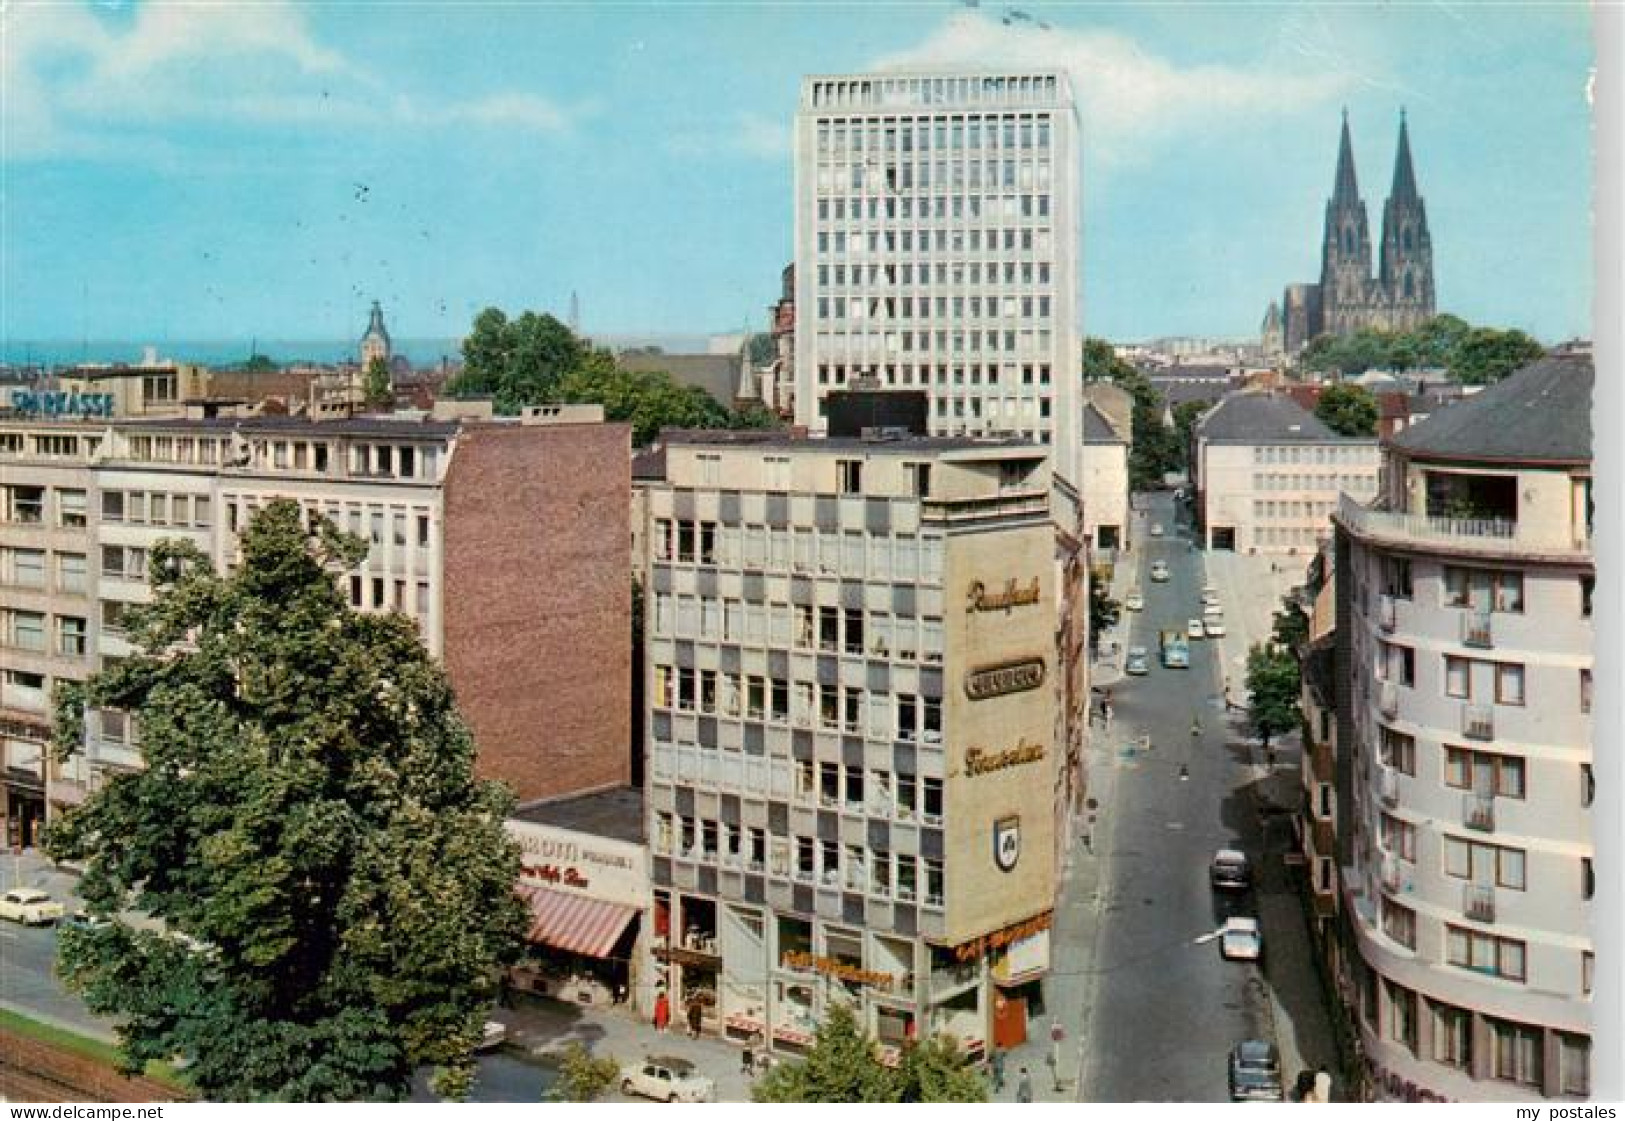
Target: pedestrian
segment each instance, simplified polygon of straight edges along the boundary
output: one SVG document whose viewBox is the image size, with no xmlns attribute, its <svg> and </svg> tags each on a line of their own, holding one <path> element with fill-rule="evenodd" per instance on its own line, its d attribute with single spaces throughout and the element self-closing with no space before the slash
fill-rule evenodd
<svg viewBox="0 0 1625 1121">
<path fill-rule="evenodd" d="M 753 1076 L 755 1071 L 755 1057 L 751 1040 L 746 1042 L 741 1054 L 741 1073 L 748 1077 Z"/>
<path fill-rule="evenodd" d="M 687 1016 L 690 1037 L 696 1039 L 700 1037 L 703 1014 L 702 1006 L 698 999 L 692 999 L 688 1005 Z"/>
<path fill-rule="evenodd" d="M 653 1016 L 654 1026 L 657 1032 L 665 1032 L 669 1024 L 671 1014 L 670 1003 L 667 992 L 663 989 L 658 993 Z"/>
<path fill-rule="evenodd" d="M 1016 1092 L 1016 1102 L 1021 1103 L 1031 1103 L 1033 1099 L 1033 1090 L 1031 1077 L 1027 1068 L 1024 1066 L 1020 1069 Z"/>
<path fill-rule="evenodd" d="M 1003 1091 L 1005 1083 L 1005 1060 L 1002 1051 L 995 1047 L 990 1062 L 990 1069 L 994 1091 L 998 1093 Z"/>
<path fill-rule="evenodd" d="M 1179 777 L 1180 781 L 1188 781 L 1190 777 L 1188 767 L 1186 764 L 1182 763 L 1179 768 Z"/>
</svg>

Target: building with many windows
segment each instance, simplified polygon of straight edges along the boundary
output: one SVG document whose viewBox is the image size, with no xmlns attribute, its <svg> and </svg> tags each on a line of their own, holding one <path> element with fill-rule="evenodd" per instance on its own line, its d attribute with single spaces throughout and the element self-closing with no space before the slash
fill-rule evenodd
<svg viewBox="0 0 1625 1121">
<path fill-rule="evenodd" d="M 428 651 L 443 660 L 477 742 L 479 772 L 511 783 L 522 803 L 625 784 L 630 780 L 630 592 L 626 571 L 629 431 L 601 421 L 601 410 L 544 409 L 515 421 L 368 418 L 326 422 L 284 417 L 144 420 L 0 422 L 0 650 L 4 655 L 0 718 L 4 721 L 9 825 L 18 844 L 31 841 L 39 816 L 81 800 L 107 773 L 141 765 L 137 730 L 122 712 L 98 712 L 87 723 L 87 752 L 66 769 L 45 762 L 53 683 L 85 678 L 107 659 L 127 655 L 123 618 L 130 606 L 150 601 L 146 562 L 156 541 L 176 537 L 192 540 L 223 570 L 238 561 L 237 536 L 255 510 L 277 498 L 293 498 L 369 541 L 368 557 L 343 578 L 357 609 L 402 612 L 418 622 Z"/>
<path fill-rule="evenodd" d="M 1311 554 L 1331 533 L 1329 519 L 1342 493 L 1364 502 L 1376 492 L 1379 456 L 1375 439 L 1342 437 L 1286 396 L 1260 392 L 1241 392 L 1228 395 L 1193 427 L 1191 456 L 1197 500 L 1197 515 L 1206 547 L 1252 553 Z"/>
<path fill-rule="evenodd" d="M 884 74 L 804 78 L 795 138 L 795 413 L 798 424 L 822 431 L 826 395 L 870 376 L 884 387 L 928 391 L 931 434 L 998 434 L 1050 445 L 1057 475 L 1076 485 L 1079 474 L 1079 117 L 1065 73 L 990 71 L 978 73 Z"/>
<path fill-rule="evenodd" d="M 1368 506 L 1345 496 L 1336 514 L 1335 807 L 1345 990 L 1356 1015 L 1375 1092 L 1389 1099 L 1501 1100 L 1583 1096 L 1589 1092 L 1593 940 L 1592 605 L 1590 357 L 1559 353 L 1403 431 L 1389 443 L 1382 495 Z"/>
<path fill-rule="evenodd" d="M 780 433 L 667 433 L 663 478 L 646 480 L 650 580 L 646 650 L 649 707 L 647 795 L 657 961 L 677 1008 L 699 1001 L 708 1027 L 741 1040 L 761 1034 L 774 1049 L 805 1048 L 831 1002 L 848 1002 L 893 1058 L 906 1040 L 948 1031 L 975 1053 L 1023 1038 L 1028 1000 L 1050 965 L 1048 933 L 1069 817 L 1081 800 L 1082 632 L 1077 591 L 1066 595 L 1049 508 L 1051 477 L 1043 451 L 1023 441 L 903 436 L 809 440 Z"/>
</svg>

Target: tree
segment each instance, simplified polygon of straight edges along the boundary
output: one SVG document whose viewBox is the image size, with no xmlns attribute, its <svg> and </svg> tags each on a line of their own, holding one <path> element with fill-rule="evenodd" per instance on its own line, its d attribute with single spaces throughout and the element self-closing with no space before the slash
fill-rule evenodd
<svg viewBox="0 0 1625 1121">
<path fill-rule="evenodd" d="M 1104 568 L 1091 571 L 1089 609 L 1089 639 L 1091 651 L 1098 649 L 1099 637 L 1103 631 L 1116 625 L 1120 615 L 1120 603 L 1109 596 L 1109 584 Z"/>
<path fill-rule="evenodd" d="M 613 1085 L 619 1074 L 619 1063 L 611 1056 L 596 1058 L 578 1041 L 573 1041 L 565 1048 L 560 1064 L 559 1079 L 548 1096 L 551 1100 L 561 1102 L 593 1102 Z"/>
<path fill-rule="evenodd" d="M 1455 347 L 1450 359 L 1450 374 L 1455 380 L 1468 385 L 1484 385 L 1493 383 L 1542 356 L 1545 352 L 1541 344 L 1520 330 L 1499 331 L 1487 328 L 1478 328 L 1470 331 Z"/>
<path fill-rule="evenodd" d="M 1272 629 L 1272 641 L 1281 648 L 1289 652 L 1297 650 L 1308 638 L 1310 620 L 1303 608 L 1293 599 L 1289 597 L 1282 599 L 1282 609 L 1274 613 Z"/>
<path fill-rule="evenodd" d="M 1355 383 L 1341 382 L 1324 387 L 1316 404 L 1315 415 L 1333 431 L 1345 437 L 1374 437 L 1379 412 L 1376 400 L 1367 389 Z"/>
<path fill-rule="evenodd" d="M 1247 663 L 1247 686 L 1251 696 L 1249 719 L 1253 730 L 1268 748 L 1272 737 L 1299 727 L 1301 722 L 1300 706 L 1301 684 L 1298 664 L 1292 654 L 1271 644 L 1256 644 L 1249 652 Z"/>
<path fill-rule="evenodd" d="M 731 412 L 698 387 L 678 385 L 664 370 L 634 371 L 619 368 L 605 353 L 595 353 L 562 379 L 557 388 L 558 399 L 574 403 L 602 404 L 607 420 L 632 423 L 634 444 L 645 445 L 664 427 L 714 428 L 729 427 Z"/>
<path fill-rule="evenodd" d="M 764 366 L 773 362 L 777 357 L 777 344 L 772 334 L 763 332 L 750 334 L 747 343 L 747 357 L 752 366 Z"/>
<path fill-rule="evenodd" d="M 214 1100 L 399 1100 L 419 1066 L 437 1064 L 436 1090 L 454 1095 L 471 1084 L 474 1048 L 497 989 L 500 966 L 517 955 L 527 916 L 513 891 L 520 856 L 502 828 L 513 801 L 505 786 L 473 779 L 474 746 L 443 670 L 424 650 L 413 622 L 399 614 L 373 615 L 351 611 L 338 579 L 366 556 L 366 543 L 288 500 L 276 500 L 255 516 L 241 536 L 242 564 L 229 575 L 216 575 L 196 545 L 171 539 L 154 546 L 148 570 L 156 601 L 126 613 L 133 655 L 58 693 L 56 751 L 63 760 L 80 751 L 86 707 L 131 712 L 138 718 L 145 769 L 117 776 L 50 827 L 45 845 L 54 860 L 82 863 L 81 894 L 93 915 L 113 921 L 62 933 L 57 969 L 94 1012 L 120 1020 L 121 1058 L 130 1070 L 179 1055 L 187 1059 L 186 1075 L 203 1095 Z M 137 929 L 114 918 L 134 910 L 159 921 L 160 929 Z"/>
<path fill-rule="evenodd" d="M 894 1100 L 906 1103 L 939 1102 L 968 1102 L 979 1103 L 988 1101 L 987 1083 L 955 1042 L 945 1037 L 939 1036 L 906 1047 L 895 1077 L 898 1087 L 898 1096 Z"/>
<path fill-rule="evenodd" d="M 862 1032 L 851 1009 L 846 1004 L 833 1004 L 816 1032 L 814 1044 L 804 1059 L 775 1066 L 753 1087 L 752 1098 L 757 1102 L 855 1103 L 860 1102 L 894 1102 L 899 1100 L 895 1074 L 880 1062 L 875 1042 Z"/>
<path fill-rule="evenodd" d="M 1208 402 L 1200 400 L 1182 402 L 1173 408 L 1174 434 L 1173 447 L 1177 457 L 1177 463 L 1173 469 L 1189 474 L 1193 431 L 1196 424 L 1211 406 Z"/>
<path fill-rule="evenodd" d="M 364 397 L 367 405 L 373 407 L 384 407 L 393 405 L 394 399 L 393 385 L 388 366 L 383 358 L 374 356 L 368 363 L 365 372 Z"/>
<path fill-rule="evenodd" d="M 477 315 L 471 332 L 463 344 L 464 369 L 446 388 L 451 395 L 490 395 L 497 414 L 514 415 L 523 407 L 555 402 L 558 382 L 582 363 L 590 348 L 554 316 L 526 311 L 512 321 L 500 309 L 487 308 Z"/>
<path fill-rule="evenodd" d="M 244 372 L 253 373 L 264 373 L 275 372 L 280 366 L 269 356 L 255 353 L 243 362 L 241 368 Z"/>
<path fill-rule="evenodd" d="M 1164 423 L 1165 400 L 1141 371 L 1118 356 L 1109 341 L 1091 337 L 1084 340 L 1082 351 L 1083 376 L 1087 380 L 1110 380 L 1128 392 L 1133 402 L 1131 417 L 1130 485 L 1133 490 L 1145 490 L 1161 486 L 1165 472 L 1180 470 L 1184 458 L 1174 435 Z"/>
</svg>

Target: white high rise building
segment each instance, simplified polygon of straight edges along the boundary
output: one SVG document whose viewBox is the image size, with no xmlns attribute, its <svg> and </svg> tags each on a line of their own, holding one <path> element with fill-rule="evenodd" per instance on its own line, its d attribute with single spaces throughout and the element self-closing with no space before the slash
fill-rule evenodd
<svg viewBox="0 0 1625 1121">
<path fill-rule="evenodd" d="M 1075 485 L 1079 478 L 1081 405 L 1079 333 L 1079 117 L 1064 73 L 991 71 L 982 73 L 882 74 L 804 78 L 796 139 L 796 421 L 815 432 L 825 430 L 826 394 L 872 377 L 882 389 L 927 391 L 931 435 L 1013 434 L 1051 447 L 1055 472 Z"/>
</svg>

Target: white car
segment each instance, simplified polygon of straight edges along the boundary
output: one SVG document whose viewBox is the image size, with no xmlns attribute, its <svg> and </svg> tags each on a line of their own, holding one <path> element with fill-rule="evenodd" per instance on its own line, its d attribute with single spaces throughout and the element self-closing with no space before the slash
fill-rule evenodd
<svg viewBox="0 0 1625 1121">
<path fill-rule="evenodd" d="M 1125 674 L 1137 676 L 1147 675 L 1149 671 L 1149 658 L 1148 651 L 1143 647 L 1131 647 L 1127 652 L 1124 669 Z"/>
<path fill-rule="evenodd" d="M 1201 600 L 1204 606 L 1212 606 L 1217 607 L 1219 604 L 1219 597 L 1216 588 L 1211 585 L 1205 585 L 1201 591 Z"/>
<path fill-rule="evenodd" d="M 623 1069 L 620 1084 L 621 1092 L 628 1096 L 636 1095 L 667 1103 L 684 1102 L 708 1102 L 714 1100 L 715 1086 L 711 1078 L 696 1073 L 693 1064 L 684 1059 L 671 1057 L 654 1057 Z"/>
<path fill-rule="evenodd" d="M 1162 537 L 1164 534 L 1164 530 L 1161 524 L 1152 524 L 1150 531 L 1150 535 L 1153 537 Z"/>
<path fill-rule="evenodd" d="M 1150 573 L 1150 577 L 1153 582 L 1166 582 L 1169 578 L 1169 571 L 1167 565 L 1164 561 L 1159 560 L 1152 563 Z"/>
<path fill-rule="evenodd" d="M 1137 589 L 1131 589 L 1127 594 L 1124 601 L 1124 606 L 1127 610 L 1134 611 L 1140 611 L 1144 609 L 1144 601 L 1142 593 Z"/>
<path fill-rule="evenodd" d="M 47 892 L 37 888 L 19 887 L 7 891 L 0 898 L 0 918 L 28 925 L 48 925 L 59 921 L 65 916 L 65 908 L 61 902 L 53 900 Z"/>
<path fill-rule="evenodd" d="M 1204 637 L 1204 625 L 1201 619 L 1193 618 L 1188 621 L 1187 628 L 1187 637 L 1194 639 L 1200 639 Z"/>
<path fill-rule="evenodd" d="M 1223 637 L 1226 632 L 1222 617 L 1217 615 L 1205 617 L 1202 623 L 1206 636 L 1210 638 Z"/>
<path fill-rule="evenodd" d="M 1219 940 L 1221 955 L 1225 960 L 1256 961 L 1261 960 L 1263 949 L 1262 936 L 1258 919 L 1245 917 L 1233 917 L 1226 920 Z"/>
<path fill-rule="evenodd" d="M 483 1023 L 481 1040 L 475 1045 L 475 1050 L 481 1052 L 495 1049 L 503 1045 L 507 1039 L 507 1026 L 500 1021 L 488 1020 Z"/>
</svg>

